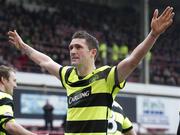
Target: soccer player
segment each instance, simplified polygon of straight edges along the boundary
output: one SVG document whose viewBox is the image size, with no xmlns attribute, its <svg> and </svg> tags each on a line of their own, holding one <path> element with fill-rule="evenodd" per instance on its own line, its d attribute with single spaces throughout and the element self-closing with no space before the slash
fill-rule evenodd
<svg viewBox="0 0 180 135">
<path fill-rule="evenodd" d="M 108 135 L 122 135 L 120 134 L 129 135 L 136 135 L 136 133 L 131 122 L 128 118 L 123 110 L 123 109 L 120 104 L 119 104 L 115 101 L 114 100 L 112 107 L 112 112 L 110 117 L 108 121 Z"/>
<path fill-rule="evenodd" d="M 15 135 L 37 135 L 27 130 L 17 123 L 16 122 L 14 116 L 14 111 L 13 113 L 14 107 L 12 95 L 13 95 L 13 90 L 16 86 L 17 87 L 16 81 L 15 70 L 12 68 L 2 65 L 0 67 L 0 135 L 10 135 L 8 134 Z"/>
<path fill-rule="evenodd" d="M 9 31 L 8 34 L 9 38 L 9 42 L 22 52 L 26 54 L 30 59 L 43 68 L 47 70 L 50 74 L 54 75 L 61 80 L 62 86 L 66 89 L 67 93 L 68 102 L 67 119 L 65 133 L 67 135 L 107 135 L 107 130 L 108 120 L 110 113 L 112 104 L 115 97 L 119 91 L 119 88 L 123 88 L 125 80 L 137 66 L 147 53 L 151 49 L 155 42 L 162 33 L 172 24 L 174 15 L 173 8 L 168 6 L 159 17 L 157 8 L 153 16 L 151 23 L 151 31 L 148 35 L 143 42 L 138 45 L 129 57 L 120 62 L 115 66 L 112 67 L 108 66 L 103 66 L 96 69 L 95 62 L 98 52 L 98 42 L 96 38 L 84 31 L 79 31 L 74 34 L 70 43 L 69 47 L 71 62 L 72 66 L 63 66 L 58 64 L 46 55 L 34 49 L 25 43 L 23 41 L 19 35 L 16 31 Z"/>
</svg>

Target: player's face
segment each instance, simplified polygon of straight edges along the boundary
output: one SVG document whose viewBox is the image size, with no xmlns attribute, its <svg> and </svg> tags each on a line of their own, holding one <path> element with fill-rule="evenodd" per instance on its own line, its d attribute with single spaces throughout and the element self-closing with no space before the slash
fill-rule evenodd
<svg viewBox="0 0 180 135">
<path fill-rule="evenodd" d="M 92 58 L 93 56 L 91 50 L 89 50 L 88 46 L 85 39 L 75 38 L 77 39 L 73 39 L 70 44 L 69 46 L 70 54 L 71 64 L 75 66 L 81 66 L 82 64 L 82 67 L 84 63 L 85 64 L 87 65 Z"/>
<path fill-rule="evenodd" d="M 5 89 L 8 94 L 13 95 L 13 91 L 16 86 L 17 88 L 16 77 L 14 72 L 10 72 L 9 80 L 6 80 L 5 78 L 4 83 Z"/>
</svg>

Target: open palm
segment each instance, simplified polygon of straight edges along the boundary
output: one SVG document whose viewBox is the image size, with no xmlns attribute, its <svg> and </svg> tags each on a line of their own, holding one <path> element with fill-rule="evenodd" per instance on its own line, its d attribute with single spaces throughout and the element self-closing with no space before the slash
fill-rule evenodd
<svg viewBox="0 0 180 135">
<path fill-rule="evenodd" d="M 20 49 L 24 43 L 23 41 L 16 31 L 16 30 L 12 31 L 9 31 L 8 34 L 9 38 L 9 42 L 17 48 Z"/>
<path fill-rule="evenodd" d="M 151 28 L 154 34 L 156 35 L 160 35 L 162 33 L 172 24 L 173 20 L 174 12 L 173 13 L 173 8 L 168 6 L 158 18 L 158 13 L 159 15 L 157 8 L 154 12 L 153 17 L 151 23 Z"/>
</svg>

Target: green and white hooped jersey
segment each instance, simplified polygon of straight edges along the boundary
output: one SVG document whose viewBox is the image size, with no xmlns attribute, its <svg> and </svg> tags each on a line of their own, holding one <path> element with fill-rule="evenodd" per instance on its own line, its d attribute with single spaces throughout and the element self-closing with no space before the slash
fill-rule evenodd
<svg viewBox="0 0 180 135">
<path fill-rule="evenodd" d="M 133 127 L 131 122 L 125 114 L 122 107 L 115 101 L 113 103 L 111 116 L 108 121 L 108 135 L 122 135 L 120 134 L 125 133 L 132 129 Z"/>
<path fill-rule="evenodd" d="M 14 106 L 13 104 L 13 100 L 12 96 L 8 94 L 1 91 L 0 92 L 0 135 L 8 135 L 8 134 L 5 129 L 4 126 L 6 125 L 4 124 L 11 120 L 12 121 L 14 121 L 14 115 L 13 110 Z"/>
<path fill-rule="evenodd" d="M 111 111 L 110 111 L 112 104 L 113 101 L 115 97 L 119 91 L 119 89 L 124 87 L 125 81 L 123 82 L 119 85 L 117 78 L 116 67 L 104 66 L 100 68 L 96 69 L 90 74 L 89 74 L 82 79 L 81 80 L 78 76 L 75 68 L 66 66 L 67 67 L 61 67 L 59 71 L 60 77 L 63 87 L 67 90 L 68 104 L 67 120 L 65 132 L 66 135 L 106 135 L 107 133 L 108 119 L 110 115 Z"/>
</svg>

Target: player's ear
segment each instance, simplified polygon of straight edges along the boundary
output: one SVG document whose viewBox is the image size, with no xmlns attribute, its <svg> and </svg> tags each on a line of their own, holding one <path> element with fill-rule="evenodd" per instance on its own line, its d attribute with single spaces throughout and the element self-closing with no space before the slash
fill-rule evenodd
<svg viewBox="0 0 180 135">
<path fill-rule="evenodd" d="M 5 80 L 4 78 L 5 77 L 1 77 L 0 80 L 0 81 L 3 85 Z"/>
<path fill-rule="evenodd" d="M 7 82 L 7 79 L 3 77 L 1 77 L 1 82 L 3 85 L 6 80 Z"/>
<path fill-rule="evenodd" d="M 91 49 L 91 53 L 94 58 L 95 58 L 97 53 L 97 49 Z"/>
</svg>

